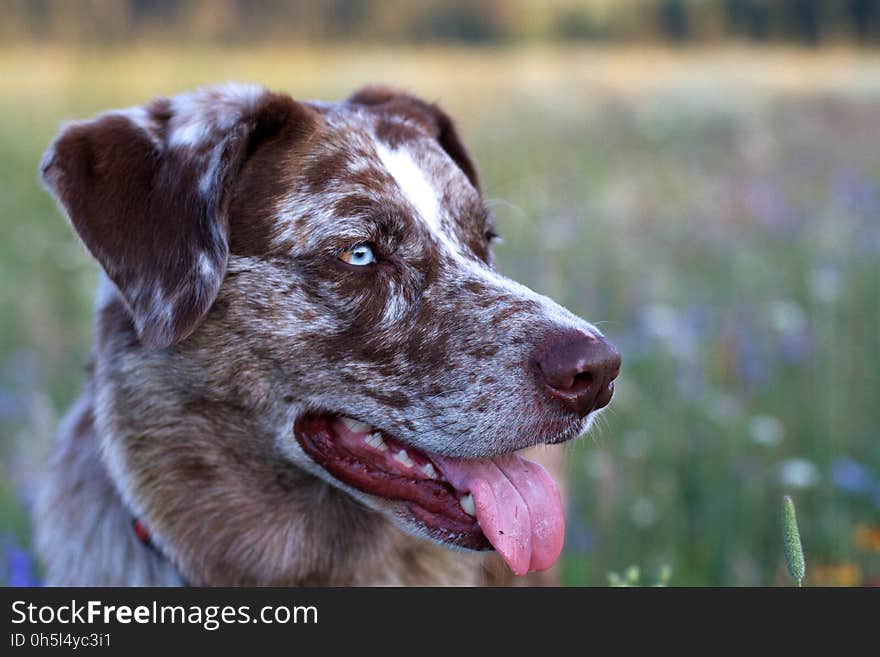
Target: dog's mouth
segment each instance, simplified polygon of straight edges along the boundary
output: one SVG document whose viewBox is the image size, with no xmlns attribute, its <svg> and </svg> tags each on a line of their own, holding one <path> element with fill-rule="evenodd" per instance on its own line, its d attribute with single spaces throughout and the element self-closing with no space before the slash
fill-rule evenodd
<svg viewBox="0 0 880 657">
<path fill-rule="evenodd" d="M 564 519 L 560 493 L 554 481 L 543 467 L 514 453 L 481 459 L 463 459 L 424 453 L 365 423 L 340 415 L 312 413 L 300 417 L 295 424 L 295 437 L 308 456 L 337 480 L 360 491 L 400 503 L 404 512 L 435 540 L 473 550 L 496 549 L 514 573 L 520 576 L 531 570 L 543 570 L 552 566 L 561 552 L 564 535 Z"/>
</svg>

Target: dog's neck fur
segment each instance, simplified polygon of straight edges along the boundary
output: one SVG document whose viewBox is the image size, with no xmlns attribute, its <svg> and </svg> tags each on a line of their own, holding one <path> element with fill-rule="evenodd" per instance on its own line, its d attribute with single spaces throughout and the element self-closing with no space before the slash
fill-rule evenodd
<svg viewBox="0 0 880 657">
<path fill-rule="evenodd" d="M 484 555 L 458 553 L 400 532 L 386 518 L 364 507 L 344 493 L 279 458 L 267 460 L 269 431 L 263 419 L 226 399 L 209 398 L 179 365 L 174 350 L 160 353 L 131 348 L 137 336 L 119 297 L 106 300 L 99 312 L 93 372 L 84 395 L 72 411 L 60 435 L 62 445 L 51 465 L 39 513 L 44 515 L 38 535 L 42 553 L 49 556 L 47 577 L 52 584 L 165 585 L 186 582 L 197 585 L 388 585 L 477 584 L 484 582 Z M 134 537 L 131 526 L 135 516 L 147 524 L 157 551 L 141 544 Z"/>
</svg>

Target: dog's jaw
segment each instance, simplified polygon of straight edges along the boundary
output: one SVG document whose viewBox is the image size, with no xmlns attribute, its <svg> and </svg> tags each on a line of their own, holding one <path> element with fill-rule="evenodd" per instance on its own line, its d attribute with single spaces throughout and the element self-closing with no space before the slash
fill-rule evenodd
<svg viewBox="0 0 880 657">
<path fill-rule="evenodd" d="M 138 516 L 149 528 L 158 550 L 176 567 L 185 581 L 195 585 L 309 585 L 478 583 L 480 557 L 466 560 L 469 567 L 457 566 L 448 551 L 396 529 L 392 520 L 362 504 L 351 492 L 325 482 L 307 461 L 276 449 L 268 427 L 284 423 L 290 404 L 280 401 L 275 409 L 258 418 L 227 400 L 181 399 L 179 389 L 157 380 L 149 390 L 132 383 L 123 387 L 111 384 L 128 365 L 114 358 L 112 364 L 96 373 L 96 389 L 105 388 L 105 415 L 111 420 L 102 424 L 103 460 L 130 518 Z M 151 401 L 143 416 L 131 415 L 132 401 L 143 394 Z M 404 555 L 411 555 L 415 562 L 406 567 Z M 153 354 L 152 358 L 167 359 L 170 354 Z M 123 531 L 118 540 L 131 540 Z"/>
<path fill-rule="evenodd" d="M 564 523 L 560 493 L 555 482 L 541 466 L 514 454 L 503 454 L 481 459 L 462 459 L 423 452 L 364 422 L 332 413 L 311 411 L 297 418 L 292 432 L 282 432 L 277 438 L 285 452 L 309 472 L 348 493 L 369 507 L 392 519 L 403 530 L 447 546 L 481 550 L 494 546 L 515 574 L 521 575 L 530 570 L 543 570 L 553 565 L 562 549 Z"/>
</svg>

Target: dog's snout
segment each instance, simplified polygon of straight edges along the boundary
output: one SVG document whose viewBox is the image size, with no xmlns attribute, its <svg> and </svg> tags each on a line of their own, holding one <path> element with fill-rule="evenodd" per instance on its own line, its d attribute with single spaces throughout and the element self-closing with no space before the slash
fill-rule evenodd
<svg viewBox="0 0 880 657">
<path fill-rule="evenodd" d="M 613 396 L 613 382 L 620 370 L 621 357 L 617 349 L 603 337 L 582 331 L 566 331 L 548 337 L 539 350 L 536 359 L 539 371 L 547 390 L 553 396 L 561 400 L 573 411 L 582 417 L 607 405 Z"/>
</svg>

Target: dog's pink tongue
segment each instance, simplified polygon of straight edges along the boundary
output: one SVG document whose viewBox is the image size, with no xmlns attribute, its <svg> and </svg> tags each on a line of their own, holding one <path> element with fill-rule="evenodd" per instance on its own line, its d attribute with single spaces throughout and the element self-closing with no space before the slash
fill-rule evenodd
<svg viewBox="0 0 880 657">
<path fill-rule="evenodd" d="M 456 489 L 470 492 L 474 499 L 477 519 L 484 534 L 516 575 L 523 575 L 531 570 L 543 570 L 552 566 L 560 555 L 564 539 L 564 518 L 560 493 L 554 481 L 543 467 L 516 454 L 510 454 L 490 459 L 468 460 L 433 456 L 445 476 Z"/>
</svg>

